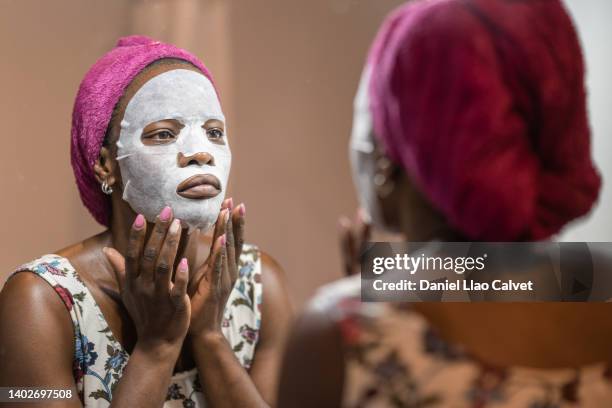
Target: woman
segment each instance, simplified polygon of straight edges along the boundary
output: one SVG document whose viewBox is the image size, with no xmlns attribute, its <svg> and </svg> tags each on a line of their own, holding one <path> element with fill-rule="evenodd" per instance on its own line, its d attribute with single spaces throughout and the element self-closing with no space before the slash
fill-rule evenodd
<svg viewBox="0 0 612 408">
<path fill-rule="evenodd" d="M 557 233 L 568 222 L 587 213 L 597 197 L 601 181 L 591 160 L 580 47 L 570 20 L 559 1 L 435 0 L 409 3 L 390 15 L 377 35 L 357 94 L 351 147 L 354 176 L 363 208 L 376 225 L 401 232 L 406 241 L 542 241 Z M 321 289 L 298 323 L 288 345 L 281 378 L 279 405 L 285 407 L 559 407 L 599 407 L 612 405 L 612 326 L 608 304 L 566 303 L 360 303 L 360 276 L 352 276 Z M 355 255 L 366 230 L 362 217 L 353 228 L 343 221 L 347 251 Z M 355 270 L 355 258 L 346 263 L 348 271 Z M 437 250 L 432 242 L 422 252 Z M 604 259 L 608 271 L 612 264 Z"/>
<path fill-rule="evenodd" d="M 179 48 L 137 35 L 120 39 L 116 47 L 95 63 L 82 81 L 74 107 L 72 130 L 72 163 L 82 201 L 98 222 L 109 228 L 102 233 L 22 266 L 10 277 L 0 295 L 0 385 L 5 386 L 71 390 L 73 398 L 63 402 L 66 407 L 204 406 L 206 402 L 216 407 L 263 406 L 274 404 L 278 355 L 290 317 L 280 266 L 254 246 L 242 244 L 246 207 L 224 198 L 231 160 L 223 113 L 210 73 L 196 57 Z M 212 240 L 204 234 L 215 224 Z"/>
</svg>

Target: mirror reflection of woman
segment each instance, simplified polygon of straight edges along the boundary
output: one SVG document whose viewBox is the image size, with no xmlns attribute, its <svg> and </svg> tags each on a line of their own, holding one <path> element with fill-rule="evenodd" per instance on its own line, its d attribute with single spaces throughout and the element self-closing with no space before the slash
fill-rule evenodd
<svg viewBox="0 0 612 408">
<path fill-rule="evenodd" d="M 367 237 L 366 220 L 371 219 L 375 226 L 401 233 L 407 242 L 430 242 L 422 252 L 435 249 L 435 241 L 537 241 L 550 239 L 569 222 L 588 213 L 598 198 L 601 180 L 592 160 L 581 49 L 573 25 L 560 1 L 437 0 L 411 2 L 395 10 L 383 24 L 372 46 L 356 97 L 350 150 L 358 196 L 365 211 L 353 225 L 344 219 L 346 270 L 354 273 L 360 242 Z M 612 407 L 612 306 L 602 303 L 360 303 L 360 277 L 356 275 L 323 287 L 298 322 L 289 342 L 281 378 L 279 405 L 293 408 L 321 406 L 348 407 Z M 600 254 L 603 270 L 612 270 L 610 255 Z"/>
<path fill-rule="evenodd" d="M 231 160 L 228 133 L 219 97 L 210 73 L 198 58 L 179 48 L 140 36 L 122 38 L 116 47 L 95 63 L 81 83 L 73 112 L 71 159 L 82 201 L 97 221 L 108 228 L 102 233 L 24 265 L 9 278 L 0 295 L 0 385 L 74 390 L 74 398 L 57 406 L 116 407 L 157 406 L 172 407 L 254 407 L 274 405 L 278 356 L 291 315 L 280 266 L 255 246 L 243 243 L 246 207 L 225 196 Z"/>
</svg>

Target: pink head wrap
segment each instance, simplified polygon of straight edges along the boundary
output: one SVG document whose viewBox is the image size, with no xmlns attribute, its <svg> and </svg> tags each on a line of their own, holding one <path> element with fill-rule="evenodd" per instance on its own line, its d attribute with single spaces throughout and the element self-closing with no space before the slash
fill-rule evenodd
<svg viewBox="0 0 612 408">
<path fill-rule="evenodd" d="M 93 167 L 99 156 L 101 147 L 114 109 L 129 84 L 146 66 L 160 59 L 173 58 L 184 60 L 194 65 L 214 84 L 212 77 L 206 67 L 198 58 L 184 50 L 172 45 L 163 43 L 144 36 L 128 36 L 120 39 L 115 47 L 96 62 L 86 74 L 80 85 L 73 109 L 71 137 L 71 162 L 82 201 L 97 221 L 101 224 L 109 226 L 111 210 L 109 197 L 102 192 L 94 174 Z"/>
<path fill-rule="evenodd" d="M 389 16 L 379 32 L 371 50 L 368 62 L 372 69 L 369 92 L 375 132 L 388 156 L 404 168 L 414 184 L 447 219 L 451 225 L 470 239 L 496 241 L 531 240 L 544 239 L 558 232 L 567 222 L 587 213 L 598 196 L 601 181 L 590 156 L 590 135 L 587 119 L 581 49 L 570 19 L 558 1 L 526 2 L 495 0 L 431 0 L 405 5 Z"/>
</svg>

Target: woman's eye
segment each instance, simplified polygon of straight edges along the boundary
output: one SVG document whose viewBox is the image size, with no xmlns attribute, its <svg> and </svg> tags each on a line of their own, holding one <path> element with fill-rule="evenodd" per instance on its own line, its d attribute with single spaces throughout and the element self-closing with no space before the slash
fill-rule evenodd
<svg viewBox="0 0 612 408">
<path fill-rule="evenodd" d="M 162 145 L 172 143 L 176 140 L 176 136 L 173 131 L 166 129 L 159 129 L 161 130 L 152 131 L 142 136 L 142 142 L 146 145 Z"/>
<path fill-rule="evenodd" d="M 208 137 L 215 140 L 221 139 L 224 136 L 223 131 L 217 128 L 211 128 L 213 129 L 208 129 L 207 132 Z"/>
<path fill-rule="evenodd" d="M 168 130 L 158 130 L 160 131 L 153 132 L 143 137 L 143 142 L 147 141 L 150 144 L 164 144 L 172 142 L 177 138 L 172 131 Z"/>
<path fill-rule="evenodd" d="M 174 138 L 174 135 L 169 131 L 162 131 L 152 135 L 159 140 L 168 140 Z"/>
</svg>

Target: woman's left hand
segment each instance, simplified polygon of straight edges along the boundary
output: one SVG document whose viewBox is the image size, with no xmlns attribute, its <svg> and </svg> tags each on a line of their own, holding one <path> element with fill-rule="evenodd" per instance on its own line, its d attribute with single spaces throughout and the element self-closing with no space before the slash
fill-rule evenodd
<svg viewBox="0 0 612 408">
<path fill-rule="evenodd" d="M 210 254 L 205 263 L 199 267 L 190 283 L 188 293 L 191 299 L 191 319 L 188 333 L 192 337 L 205 337 L 210 334 L 215 335 L 221 334 L 222 321 L 227 301 L 238 275 L 238 262 L 243 246 L 244 217 L 245 213 L 244 204 L 231 209 L 231 198 L 224 202 L 215 226 Z"/>
</svg>

